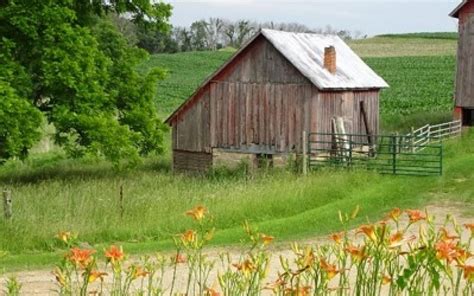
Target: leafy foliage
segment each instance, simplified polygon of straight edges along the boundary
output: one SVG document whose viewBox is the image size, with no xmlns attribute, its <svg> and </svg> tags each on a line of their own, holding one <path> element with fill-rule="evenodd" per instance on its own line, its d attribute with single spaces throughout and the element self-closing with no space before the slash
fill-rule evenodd
<svg viewBox="0 0 474 296">
<path fill-rule="evenodd" d="M 41 136 L 37 128 L 42 123 L 42 117 L 40 112 L 33 106 L 29 100 L 25 97 L 31 89 L 32 85 L 30 80 L 26 73 L 25 69 L 11 59 L 14 45 L 6 40 L 0 40 L 0 68 L 2 72 L 2 76 L 0 76 L 0 110 L 0 162 L 13 157 L 25 157 L 26 153 Z"/>
<path fill-rule="evenodd" d="M 161 152 L 163 125 L 158 119 L 157 110 L 153 100 L 157 80 L 163 77 L 161 72 L 153 69 L 141 77 L 134 68 L 146 55 L 145 51 L 129 46 L 124 36 L 117 31 L 103 15 L 110 11 L 117 13 L 130 13 L 134 22 L 141 26 L 150 26 L 165 30 L 170 13 L 170 6 L 162 3 L 153 4 L 144 0 L 116 1 L 23 1 L 7 2 L 2 5 L 0 13 L 0 35 L 3 41 L 9 47 L 2 47 L 0 54 L 10 63 L 2 64 L 2 80 L 12 81 L 11 86 L 16 92 L 29 100 L 30 107 L 36 106 L 56 128 L 56 142 L 64 146 L 71 156 L 81 156 L 88 154 L 103 156 L 118 164 L 125 160 L 134 164 L 140 156 L 155 152 Z M 24 154 L 37 138 L 30 132 L 28 143 L 20 146 Z M 38 120 L 30 120 L 31 127 L 39 126 Z M 20 81 L 10 78 L 20 73 Z M 18 154 L 17 148 L 12 155 Z"/>
</svg>

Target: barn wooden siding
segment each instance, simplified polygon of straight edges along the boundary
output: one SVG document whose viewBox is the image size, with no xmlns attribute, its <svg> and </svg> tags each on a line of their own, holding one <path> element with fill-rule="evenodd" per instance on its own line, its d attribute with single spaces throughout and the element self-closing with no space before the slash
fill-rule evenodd
<svg viewBox="0 0 474 296">
<path fill-rule="evenodd" d="M 459 29 L 460 35 L 458 51 L 458 55 L 456 87 L 456 105 L 460 107 L 469 108 L 474 108 L 474 32 L 474 1 L 466 5 L 461 11 L 459 15 Z"/>
<path fill-rule="evenodd" d="M 303 131 L 312 132 L 332 132 L 331 119 L 336 116 L 344 117 L 348 133 L 365 134 L 367 129 L 373 134 L 377 134 L 379 129 L 379 90 L 349 91 L 321 91 L 295 68 L 274 46 L 263 37 L 259 37 L 235 59 L 193 96 L 185 107 L 171 122 L 173 129 L 173 165 L 175 170 L 207 170 L 212 164 L 213 148 L 231 152 L 270 154 L 303 153 Z M 367 115 L 369 126 L 365 126 L 360 107 L 362 102 Z"/>
<path fill-rule="evenodd" d="M 242 152 L 271 154 L 288 153 L 303 153 L 303 131 L 325 133 L 332 133 L 331 119 L 336 116 L 343 117 L 346 122 L 346 133 L 365 134 L 368 129 L 370 134 L 377 134 L 379 129 L 379 98 L 378 91 L 319 92 L 314 86 L 301 84 L 256 84 L 215 82 L 211 84 L 210 106 L 211 110 L 211 146 Z M 368 121 L 367 127 L 363 118 L 361 107 L 361 101 L 364 106 Z"/>
<path fill-rule="evenodd" d="M 272 154 L 277 153 L 302 152 L 302 136 L 303 130 L 309 130 L 310 120 L 310 105 L 312 97 L 318 95 L 310 84 L 260 84 L 219 82 L 211 84 L 211 146 L 244 152 Z"/>
<path fill-rule="evenodd" d="M 210 153 L 211 152 L 210 141 L 210 101 L 208 87 L 207 87 L 201 98 L 186 112 L 186 116 L 178 119 L 173 125 L 172 136 L 173 150 Z"/>
</svg>

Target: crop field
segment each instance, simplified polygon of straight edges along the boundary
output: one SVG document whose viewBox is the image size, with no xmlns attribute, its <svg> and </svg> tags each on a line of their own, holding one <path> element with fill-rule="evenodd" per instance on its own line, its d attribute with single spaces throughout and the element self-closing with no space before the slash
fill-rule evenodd
<svg viewBox="0 0 474 296">
<path fill-rule="evenodd" d="M 373 38 L 364 39 L 351 41 L 349 45 L 362 57 L 388 57 L 411 56 L 428 56 L 455 55 L 457 48 L 457 36 L 449 33 L 445 34 L 416 34 L 394 35 L 387 35 L 377 36 Z"/>
<path fill-rule="evenodd" d="M 249 173 L 244 168 L 235 171 L 217 170 L 205 176 L 195 177 L 173 174 L 170 169 L 170 150 L 163 155 L 147 159 L 137 168 L 126 171 L 115 171 L 110 164 L 94 159 L 70 160 L 61 151 L 32 155 L 25 161 L 13 160 L 0 167 L 0 187 L 12 190 L 14 215 L 12 223 L 0 219 L 0 255 L 4 251 L 9 255 L 0 260 L 0 271 L 36 267 L 51 264 L 64 251 L 53 236 L 60 231 L 72 231 L 99 250 L 112 243 L 123 245 L 132 255 L 173 248 L 173 234 L 185 231 L 190 225 L 182 211 L 203 203 L 212 212 L 216 231 L 213 245 L 238 244 L 241 239 L 241 222 L 248 220 L 262 231 L 275 236 L 277 242 L 328 234 L 341 228 L 337 217 L 339 211 L 349 212 L 358 205 L 362 208 L 359 217 L 349 227 L 380 218 L 382 214 L 394 207 L 409 208 L 421 206 L 440 199 L 470 203 L 474 202 L 474 193 L 471 185 L 474 180 L 474 133 L 470 132 L 460 141 L 454 141 L 446 145 L 445 173 L 443 177 L 414 178 L 383 176 L 364 171 L 343 172 L 335 171 L 319 171 L 306 177 L 300 176 L 289 168 L 278 170 L 265 170 Z M 455 63 L 454 52 L 447 52 L 439 46 L 435 54 L 423 56 L 383 56 L 377 53 L 377 38 L 395 39 L 394 44 L 407 38 L 379 37 L 364 41 L 363 47 L 372 47 L 373 56 L 363 57 L 392 87 L 382 93 L 382 116 L 385 128 L 395 130 L 447 119 L 451 111 Z M 227 60 L 232 53 L 228 51 L 217 52 L 195 52 L 153 56 L 141 66 L 143 70 L 158 66 L 168 70 L 168 77 L 158 84 L 157 102 L 163 119 L 188 97 L 205 78 Z M 416 41 L 430 47 L 434 39 L 417 37 Z M 446 43 L 456 40 L 447 38 L 441 40 Z"/>
</svg>

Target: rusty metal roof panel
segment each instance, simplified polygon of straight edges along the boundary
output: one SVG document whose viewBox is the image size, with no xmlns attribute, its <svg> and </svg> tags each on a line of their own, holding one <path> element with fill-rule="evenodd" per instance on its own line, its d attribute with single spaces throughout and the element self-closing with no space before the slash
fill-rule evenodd
<svg viewBox="0 0 474 296">
<path fill-rule="evenodd" d="M 352 50 L 342 39 L 335 35 L 327 35 L 303 33 L 294 33 L 263 29 L 262 33 L 275 47 L 284 56 L 305 76 L 317 87 L 322 90 L 349 89 L 376 89 L 389 87 L 389 85 L 379 76 L 356 54 Z M 324 53 L 325 47 L 334 46 L 336 50 L 336 64 L 337 70 L 334 75 L 324 68 Z"/>
</svg>

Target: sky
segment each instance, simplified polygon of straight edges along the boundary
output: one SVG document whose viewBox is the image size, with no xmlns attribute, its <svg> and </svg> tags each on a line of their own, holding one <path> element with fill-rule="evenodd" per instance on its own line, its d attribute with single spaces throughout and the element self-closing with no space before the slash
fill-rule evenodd
<svg viewBox="0 0 474 296">
<path fill-rule="evenodd" d="M 165 0 L 174 6 L 172 21 L 173 25 L 188 26 L 195 20 L 212 17 L 218 17 L 232 20 L 247 19 L 264 22 L 268 21 L 279 22 L 296 22 L 304 24 L 311 28 L 324 28 L 328 25 L 339 30 L 359 31 L 370 36 L 385 33 L 430 32 L 445 32 L 457 30 L 457 20 L 447 16 L 462 0 L 434 0 L 430 1 L 422 0 L 394 0 L 390 1 L 380 0 L 282 0 Z"/>
</svg>

